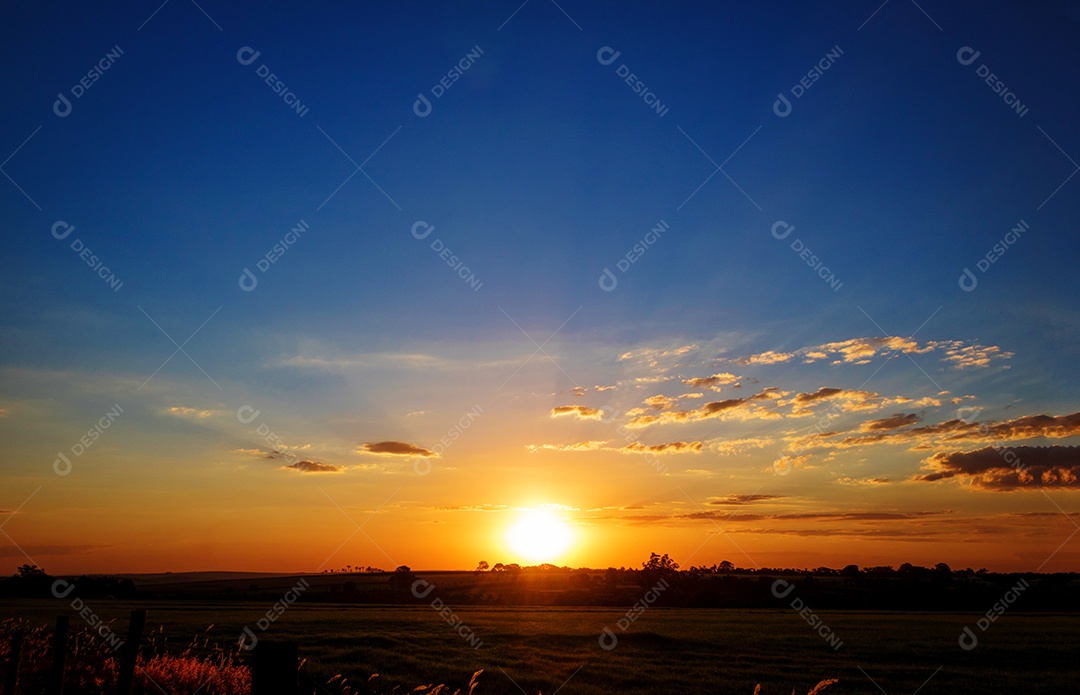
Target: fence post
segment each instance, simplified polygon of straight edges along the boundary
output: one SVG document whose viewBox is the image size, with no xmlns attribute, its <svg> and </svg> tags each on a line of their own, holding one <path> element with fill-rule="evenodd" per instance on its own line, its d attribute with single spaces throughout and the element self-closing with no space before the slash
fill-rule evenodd
<svg viewBox="0 0 1080 695">
<path fill-rule="evenodd" d="M 69 616 L 62 615 L 56 617 L 56 626 L 52 642 L 52 667 L 47 684 L 46 694 L 51 695 L 62 695 L 68 631 L 69 627 Z"/>
<path fill-rule="evenodd" d="M 117 684 L 117 695 L 130 695 L 132 690 L 135 668 L 146 617 L 146 610 L 142 609 L 131 610 L 127 638 L 122 647 Z"/>
<path fill-rule="evenodd" d="M 9 651 L 6 663 L 4 682 L 4 692 L 8 695 L 15 695 L 18 680 L 21 652 L 24 636 L 22 630 L 17 630 L 12 635 Z"/>
<path fill-rule="evenodd" d="M 298 672 L 299 665 L 298 644 L 294 642 L 277 642 L 260 640 L 253 650 L 251 695 L 299 695 Z"/>
</svg>

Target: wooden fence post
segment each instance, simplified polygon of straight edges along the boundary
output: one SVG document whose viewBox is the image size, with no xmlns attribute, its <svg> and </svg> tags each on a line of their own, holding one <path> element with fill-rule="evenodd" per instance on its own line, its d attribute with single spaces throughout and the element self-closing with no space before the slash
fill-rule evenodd
<svg viewBox="0 0 1080 695">
<path fill-rule="evenodd" d="M 146 619 L 146 610 L 142 609 L 131 610 L 127 638 L 122 647 L 117 684 L 117 695 L 130 695 L 133 684 L 135 667 Z"/>
<path fill-rule="evenodd" d="M 9 651 L 5 666 L 4 687 L 4 692 L 8 695 L 15 695 L 18 681 L 21 652 L 24 636 L 22 630 L 17 630 L 12 635 Z"/>
<path fill-rule="evenodd" d="M 253 650 L 251 695 L 298 695 L 299 690 L 298 679 L 299 658 L 297 642 L 276 642 L 260 640 Z"/>
<path fill-rule="evenodd" d="M 51 695 L 62 695 L 68 633 L 69 629 L 69 615 L 57 616 L 55 630 L 52 642 L 52 667 L 47 684 L 46 694 Z"/>
</svg>

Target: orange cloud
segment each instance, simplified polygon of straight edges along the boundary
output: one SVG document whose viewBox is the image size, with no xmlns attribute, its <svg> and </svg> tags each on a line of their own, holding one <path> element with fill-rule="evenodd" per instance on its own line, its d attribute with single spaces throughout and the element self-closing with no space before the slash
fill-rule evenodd
<svg viewBox="0 0 1080 695">
<path fill-rule="evenodd" d="M 712 376 L 687 379 L 682 380 L 682 383 L 694 388 L 707 388 L 719 391 L 722 386 L 737 384 L 740 377 L 727 372 L 713 374 Z"/>
<path fill-rule="evenodd" d="M 558 406 L 551 409 L 550 417 L 571 416 L 575 416 L 580 419 L 591 419 L 600 420 L 603 416 L 603 410 L 580 405 L 572 405 L 568 406 Z"/>
<path fill-rule="evenodd" d="M 939 452 L 923 461 L 923 468 L 929 472 L 912 479 L 918 481 L 934 481 L 958 477 L 966 480 L 974 487 L 985 490 L 1005 491 L 1022 489 L 1049 488 L 1080 488 L 1080 447 L 1070 446 L 1030 447 L 1021 446 L 1008 448 L 998 447 L 988 447 L 971 451 Z"/>
<path fill-rule="evenodd" d="M 833 358 L 833 364 L 866 364 L 880 354 L 924 354 L 939 350 L 945 353 L 944 362 L 960 369 L 971 367 L 988 367 L 993 360 L 1013 358 L 1013 353 L 1002 351 L 1000 347 L 965 343 L 957 340 L 943 341 L 931 341 L 921 345 L 916 340 L 895 336 L 881 337 L 864 337 L 826 343 L 789 352 L 768 351 L 732 359 L 736 363 L 745 365 L 760 364 L 765 365 L 786 362 L 798 357 L 806 364 Z"/>
<path fill-rule="evenodd" d="M 548 450 L 568 452 L 587 451 L 593 451 L 601 449 L 607 440 L 588 440 L 586 441 L 563 445 L 553 444 L 529 445 L 527 447 L 531 454 L 541 450 Z"/>
<path fill-rule="evenodd" d="M 702 451 L 703 447 L 703 443 L 699 441 L 691 442 L 684 442 L 680 441 L 655 445 L 645 445 L 640 442 L 634 441 L 620 450 L 629 453 L 638 453 L 642 452 L 663 453 L 667 452 L 676 453 L 687 452 L 698 453 Z"/>
<path fill-rule="evenodd" d="M 318 462 L 303 460 L 290 465 L 282 467 L 304 473 L 337 472 L 344 470 L 344 467 Z"/>
<path fill-rule="evenodd" d="M 359 452 L 379 455 L 402 456 L 418 456 L 427 458 L 439 456 L 434 451 L 415 445 L 398 441 L 383 441 L 379 442 L 366 442 L 361 446 Z"/>
<path fill-rule="evenodd" d="M 887 418 L 872 420 L 861 423 L 859 427 L 860 431 L 867 432 L 872 431 L 891 430 L 906 427 L 920 422 L 922 418 L 914 413 L 909 414 L 897 414 Z"/>
</svg>

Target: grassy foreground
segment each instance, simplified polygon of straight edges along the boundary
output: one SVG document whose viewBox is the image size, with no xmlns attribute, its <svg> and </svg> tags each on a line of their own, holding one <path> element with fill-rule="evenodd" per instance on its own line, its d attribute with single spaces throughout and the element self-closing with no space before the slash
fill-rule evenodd
<svg viewBox="0 0 1080 695">
<path fill-rule="evenodd" d="M 1080 679 L 1080 669 L 1074 657 L 1080 620 L 1075 614 L 1007 614 L 980 635 L 977 649 L 962 651 L 957 641 L 963 627 L 973 625 L 978 615 L 927 613 L 822 612 L 820 616 L 844 644 L 834 650 L 792 610 L 719 610 L 650 608 L 623 632 L 616 623 L 626 612 L 603 608 L 527 608 L 453 607 L 456 620 L 474 636 L 471 643 L 431 606 L 371 607 L 295 603 L 263 633 L 255 624 L 270 608 L 265 603 L 141 602 L 98 600 L 92 608 L 122 635 L 130 608 L 148 608 L 148 636 L 158 648 L 176 652 L 195 642 L 232 652 L 245 624 L 263 638 L 297 640 L 306 663 L 304 669 L 323 682 L 340 673 L 354 684 L 365 684 L 373 673 L 380 692 L 400 685 L 406 692 L 420 684 L 441 683 L 466 690 L 474 671 L 485 670 L 476 693 L 576 693 L 644 693 L 699 692 L 747 695 L 760 683 L 764 694 L 810 691 L 823 678 L 840 678 L 827 693 L 911 693 L 925 684 L 920 693 L 1068 692 Z M 67 606 L 58 600 L 0 601 L 0 618 L 17 618 L 31 625 L 46 625 Z M 612 649 L 602 649 L 599 637 L 606 626 L 618 639 Z M 72 615 L 72 628 L 80 626 L 80 617 Z"/>
</svg>

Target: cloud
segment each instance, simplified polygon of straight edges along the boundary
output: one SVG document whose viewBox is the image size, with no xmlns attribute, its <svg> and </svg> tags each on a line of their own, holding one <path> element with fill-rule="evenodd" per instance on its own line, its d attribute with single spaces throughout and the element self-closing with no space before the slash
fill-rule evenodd
<svg viewBox="0 0 1080 695">
<path fill-rule="evenodd" d="M 955 523 L 949 510 L 900 512 L 852 511 L 809 513 L 764 514 L 729 508 L 740 502 L 733 502 L 724 509 L 668 514 L 624 514 L 613 517 L 628 523 L 655 526 L 683 526 L 689 522 L 728 522 L 740 524 L 764 524 L 760 526 L 749 526 L 742 530 L 749 534 L 763 533 L 800 536 L 824 536 L 882 538 L 901 538 L 907 540 L 919 540 L 916 536 L 933 536 L 946 534 Z M 809 525 L 804 527 L 792 524 Z"/>
<path fill-rule="evenodd" d="M 711 500 L 706 503 L 710 505 L 742 505 L 750 503 L 776 500 L 786 498 L 782 495 L 758 494 L 749 494 L 745 495 L 735 494 L 730 494 L 724 497 Z"/>
<path fill-rule="evenodd" d="M 721 372 L 708 377 L 703 377 L 687 379 L 683 379 L 682 383 L 687 385 L 692 388 L 705 388 L 720 391 L 722 386 L 737 384 L 740 377 L 727 372 Z"/>
<path fill-rule="evenodd" d="M 266 459 L 283 459 L 296 458 L 296 454 L 289 450 L 265 450 L 257 448 L 247 449 L 242 448 L 233 450 L 234 452 Z M 299 449 L 307 449 L 311 445 L 306 445 L 303 447 L 299 447 Z"/>
<path fill-rule="evenodd" d="M 343 467 L 325 463 L 303 460 L 284 467 L 282 468 L 295 470 L 304 473 L 337 472 L 344 470 Z"/>
<path fill-rule="evenodd" d="M 829 359 L 835 364 L 866 364 L 880 354 L 924 354 L 936 351 L 943 351 L 945 355 L 941 360 L 959 369 L 971 367 L 988 367 L 993 360 L 1002 360 L 1012 358 L 1014 353 L 1002 351 L 1000 347 L 969 344 L 959 340 L 931 341 L 921 345 L 916 340 L 895 336 L 880 337 L 863 337 L 806 347 L 792 352 L 767 351 L 731 359 L 736 363 L 746 365 L 760 364 L 765 365 L 786 362 L 798 357 L 807 364 Z"/>
<path fill-rule="evenodd" d="M 679 423 L 695 422 L 712 418 L 748 420 L 755 419 L 778 419 L 782 416 L 760 405 L 758 401 L 767 400 L 770 396 L 769 389 L 747 398 L 737 398 L 705 403 L 700 408 L 693 410 L 665 410 L 656 415 L 642 415 L 640 410 L 629 411 L 629 415 L 636 415 L 625 426 L 632 428 L 641 428 L 656 424 L 680 422 Z"/>
<path fill-rule="evenodd" d="M 765 472 L 773 472 L 779 475 L 784 475 L 790 472 L 796 468 L 801 468 L 806 467 L 810 459 L 810 455 L 801 455 L 797 456 L 787 455 L 783 455 L 775 461 L 770 469 L 765 469 Z"/>
<path fill-rule="evenodd" d="M 414 411 L 407 412 L 405 417 L 412 417 L 426 415 L 430 411 L 422 410 L 418 410 Z"/>
<path fill-rule="evenodd" d="M 369 453 L 379 455 L 402 456 L 418 456 L 427 458 L 439 456 L 433 451 L 419 446 L 397 441 L 382 441 L 380 442 L 365 442 L 358 451 L 362 453 Z"/>
<path fill-rule="evenodd" d="M 1011 448 L 991 447 L 970 451 L 939 452 L 923 461 L 923 469 L 930 472 L 914 477 L 915 481 L 929 482 L 957 477 L 965 480 L 974 487 L 985 490 L 1006 491 L 1022 489 L 1049 488 L 1080 489 L 1080 447 L 1072 446 L 1031 447 L 1020 446 Z"/>
<path fill-rule="evenodd" d="M 959 369 L 965 369 L 969 367 L 988 367 L 993 359 L 1008 359 L 1015 355 L 1011 352 L 1002 352 L 998 346 L 965 345 L 959 341 L 953 341 L 946 349 L 946 356 L 943 361 L 951 364 Z"/>
<path fill-rule="evenodd" d="M 790 393 L 774 387 L 768 387 L 747 398 L 734 398 L 706 403 L 696 410 L 674 410 L 666 409 L 656 415 L 646 415 L 643 410 L 637 409 L 628 412 L 634 418 L 628 423 L 628 427 L 645 427 L 653 424 L 675 422 L 694 422 L 712 418 L 750 420 L 767 420 L 788 417 L 806 417 L 812 415 L 811 409 L 818 404 L 829 400 L 840 412 L 871 411 L 897 405 L 905 405 L 918 407 L 941 406 L 940 400 L 930 397 L 914 400 L 903 396 L 885 397 L 875 392 L 829 387 L 823 387 L 814 392 L 800 393 L 789 399 L 784 400 Z M 777 406 L 791 406 L 791 411 L 785 415 L 768 406 L 773 400 Z"/>
<path fill-rule="evenodd" d="M 549 450 L 565 452 L 593 451 L 601 449 L 607 440 L 588 440 L 575 443 L 562 445 L 556 444 L 526 445 L 531 454 L 543 450 Z"/>
<path fill-rule="evenodd" d="M 860 424 L 859 429 L 864 432 L 898 429 L 916 424 L 923 419 L 917 414 L 913 413 L 909 414 L 896 414 L 890 417 L 886 418 L 867 421 Z"/>
<path fill-rule="evenodd" d="M 836 479 L 837 484 L 852 486 L 870 486 L 890 484 L 892 482 L 887 478 L 868 478 L 858 479 L 846 476 Z"/>
<path fill-rule="evenodd" d="M 720 455 L 736 455 L 744 453 L 748 449 L 762 448 L 773 444 L 773 439 L 766 437 L 753 437 L 730 440 L 714 440 L 708 443 L 709 448 Z"/>
<path fill-rule="evenodd" d="M 734 361 L 742 365 L 767 365 L 781 363 L 789 361 L 795 357 L 795 353 L 788 353 L 769 351 L 756 354 L 734 359 Z"/>
<path fill-rule="evenodd" d="M 636 441 L 622 448 L 606 446 L 607 440 L 589 440 L 565 445 L 555 444 L 527 445 L 530 454 L 545 450 L 564 452 L 609 451 L 617 451 L 623 453 L 641 453 L 645 452 L 660 453 L 681 453 L 685 452 L 698 453 L 703 450 L 704 444 L 699 441 L 689 442 L 679 441 L 654 445 L 647 445 Z"/>
<path fill-rule="evenodd" d="M 661 410 L 673 408 L 677 404 L 677 399 L 662 395 L 655 395 L 644 400 L 643 403 L 656 410 Z"/>
<path fill-rule="evenodd" d="M 790 392 L 782 391 L 777 387 L 766 387 L 758 393 L 751 396 L 749 400 L 753 401 L 770 400 L 778 400 L 785 397 L 790 394 Z"/>
<path fill-rule="evenodd" d="M 580 419 L 591 419 L 600 420 L 603 416 L 603 411 L 599 409 L 580 405 L 570 405 L 566 406 L 557 406 L 552 409 L 550 414 L 552 418 L 563 416 L 574 416 Z"/>
<path fill-rule="evenodd" d="M 844 389 L 833 387 L 821 387 L 816 392 L 808 393 L 799 393 L 790 402 L 799 407 L 821 400 L 828 399 L 844 393 Z M 861 393 L 866 394 L 869 392 L 851 392 L 854 393 Z"/>
<path fill-rule="evenodd" d="M 941 401 L 933 397 L 926 397 L 916 400 L 902 396 L 886 397 L 874 392 L 833 387 L 821 387 L 816 391 L 797 394 L 789 400 L 778 400 L 778 405 L 790 405 L 793 416 L 808 416 L 811 408 L 822 402 L 831 402 L 835 408 L 841 412 L 872 411 L 899 405 L 914 407 L 941 407 Z"/>
<path fill-rule="evenodd" d="M 821 359 L 827 359 L 827 355 L 838 355 L 840 360 L 846 363 L 864 364 L 881 352 L 924 353 L 934 349 L 935 343 L 930 343 L 926 346 L 920 348 L 917 341 L 896 336 L 888 337 L 873 337 L 857 338 L 844 341 L 826 343 L 811 349 L 803 351 L 809 361 L 815 361 Z M 825 358 L 817 357 L 821 354 L 825 354 Z"/>
<path fill-rule="evenodd" d="M 663 362 L 675 361 L 699 347 L 695 344 L 690 344 L 671 349 L 643 348 L 636 351 L 628 351 L 618 356 L 617 361 L 626 361 L 633 360 L 644 364 L 650 367 L 658 367 Z"/>
<path fill-rule="evenodd" d="M 586 392 L 586 388 L 578 386 L 580 387 L 575 387 L 570 390 L 571 394 L 576 397 L 583 397 Z"/>
<path fill-rule="evenodd" d="M 879 443 L 911 443 L 917 448 L 928 448 L 932 445 L 947 442 L 967 441 L 988 443 L 1029 439 L 1040 437 L 1055 438 L 1067 438 L 1080 434 L 1080 412 L 1069 415 L 1053 416 L 1042 414 L 1022 417 L 1000 422 L 988 421 L 984 423 L 954 419 L 932 425 L 902 430 L 846 437 L 834 445 L 844 448 Z"/>
<path fill-rule="evenodd" d="M 182 417 L 193 417 L 201 419 L 212 416 L 215 411 L 204 409 L 200 409 L 182 406 L 173 406 L 165 409 L 164 412 L 167 414 Z"/>
<path fill-rule="evenodd" d="M 654 445 L 645 445 L 640 442 L 635 441 L 624 447 L 620 450 L 626 453 L 638 453 L 642 452 L 663 453 L 667 452 L 674 453 L 690 452 L 695 453 L 700 453 L 703 448 L 703 443 L 699 441 L 691 442 L 687 442 L 679 441 Z"/>
</svg>

